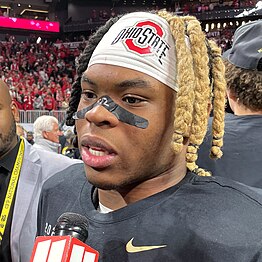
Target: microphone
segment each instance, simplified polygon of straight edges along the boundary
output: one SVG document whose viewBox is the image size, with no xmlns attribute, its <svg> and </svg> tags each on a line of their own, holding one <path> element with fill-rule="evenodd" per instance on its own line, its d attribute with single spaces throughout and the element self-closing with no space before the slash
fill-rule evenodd
<svg viewBox="0 0 262 262">
<path fill-rule="evenodd" d="M 86 217 L 85 217 L 81 215 L 80 214 L 67 212 L 67 213 L 62 214 L 58 219 L 54 229 L 54 235 L 57 236 L 71 236 L 78 239 L 83 242 L 85 242 L 88 237 L 88 231 L 89 223 Z"/>
<path fill-rule="evenodd" d="M 61 215 L 58 219 L 54 229 L 54 236 L 41 236 L 37 237 L 34 245 L 30 262 L 98 262 L 99 255 L 98 251 L 95 250 L 84 243 L 88 236 L 88 228 L 89 224 L 87 218 L 79 214 L 67 212 Z"/>
</svg>

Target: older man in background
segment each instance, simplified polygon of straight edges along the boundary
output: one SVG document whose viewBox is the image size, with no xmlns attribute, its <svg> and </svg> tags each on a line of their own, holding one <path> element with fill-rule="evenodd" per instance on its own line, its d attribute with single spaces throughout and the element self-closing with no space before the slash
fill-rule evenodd
<svg viewBox="0 0 262 262">
<path fill-rule="evenodd" d="M 34 132 L 35 142 L 33 146 L 36 148 L 46 150 L 51 152 L 60 153 L 61 153 L 61 145 L 59 142 L 59 138 L 62 134 L 62 133 L 59 128 L 59 124 L 57 118 L 53 116 L 45 115 L 38 117 L 34 123 Z"/>
</svg>

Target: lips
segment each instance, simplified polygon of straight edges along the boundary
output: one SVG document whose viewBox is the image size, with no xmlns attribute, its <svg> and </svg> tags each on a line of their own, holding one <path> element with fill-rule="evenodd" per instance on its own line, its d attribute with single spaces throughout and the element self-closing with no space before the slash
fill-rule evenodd
<svg viewBox="0 0 262 262">
<path fill-rule="evenodd" d="M 94 168 L 105 168 L 113 164 L 114 161 L 117 155 L 116 151 L 107 143 L 103 140 L 99 138 L 89 136 L 84 138 L 83 138 L 81 142 L 81 154 L 83 162 L 87 165 Z"/>
</svg>

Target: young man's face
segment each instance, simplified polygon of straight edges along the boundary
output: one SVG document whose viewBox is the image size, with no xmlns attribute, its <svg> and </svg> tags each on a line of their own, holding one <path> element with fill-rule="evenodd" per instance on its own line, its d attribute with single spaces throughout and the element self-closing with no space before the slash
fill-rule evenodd
<svg viewBox="0 0 262 262">
<path fill-rule="evenodd" d="M 175 92 L 155 79 L 147 75 L 137 71 L 121 67 L 101 64 L 92 65 L 83 75 L 82 82 L 82 89 L 83 93 L 78 107 L 78 111 L 91 105 L 98 101 L 98 99 L 104 96 L 108 96 L 117 104 L 129 112 L 148 120 L 148 126 L 144 129 L 134 126 L 118 120 L 115 116 L 104 107 L 99 105 L 94 107 L 85 114 L 85 118 L 76 121 L 76 125 L 78 136 L 79 146 L 84 163 L 88 180 L 97 187 L 105 189 L 122 189 L 139 183 L 167 172 L 173 167 L 174 154 L 171 148 L 171 144 L 173 131 L 173 123 Z"/>
</svg>

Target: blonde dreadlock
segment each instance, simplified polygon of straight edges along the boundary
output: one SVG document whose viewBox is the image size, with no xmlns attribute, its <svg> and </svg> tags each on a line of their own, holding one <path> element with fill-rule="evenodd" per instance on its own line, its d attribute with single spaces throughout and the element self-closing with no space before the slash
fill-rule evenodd
<svg viewBox="0 0 262 262">
<path fill-rule="evenodd" d="M 221 148 L 223 146 L 224 124 L 225 111 L 226 95 L 225 91 L 226 87 L 226 81 L 224 77 L 225 73 L 225 67 L 223 62 L 221 58 L 221 51 L 213 41 L 209 41 L 210 46 L 213 51 L 212 57 L 213 63 L 212 67 L 213 83 L 213 92 L 214 98 L 213 103 L 214 107 L 213 114 L 212 131 L 213 135 L 212 144 L 210 155 L 210 157 L 214 159 L 219 158 L 223 155 Z"/>
<path fill-rule="evenodd" d="M 207 125 L 209 114 L 209 107 L 211 100 L 211 96 L 214 95 L 214 105 L 213 110 L 214 114 L 213 129 L 213 144 L 211 150 L 211 155 L 218 158 L 222 156 L 221 148 L 223 143 L 225 96 L 226 83 L 224 77 L 224 67 L 221 56 L 221 52 L 215 43 L 206 40 L 199 21 L 194 17 L 189 16 L 183 17 L 173 16 L 165 11 L 161 11 L 157 13 L 169 22 L 171 30 L 175 40 L 177 64 L 177 81 L 179 88 L 177 95 L 174 125 L 173 148 L 176 153 L 182 151 L 184 137 L 189 137 L 189 143 L 186 155 L 187 168 L 202 176 L 207 176 L 211 174 L 196 165 L 197 156 L 197 152 L 203 140 L 207 130 Z M 188 37 L 189 44 L 186 43 Z"/>
</svg>

